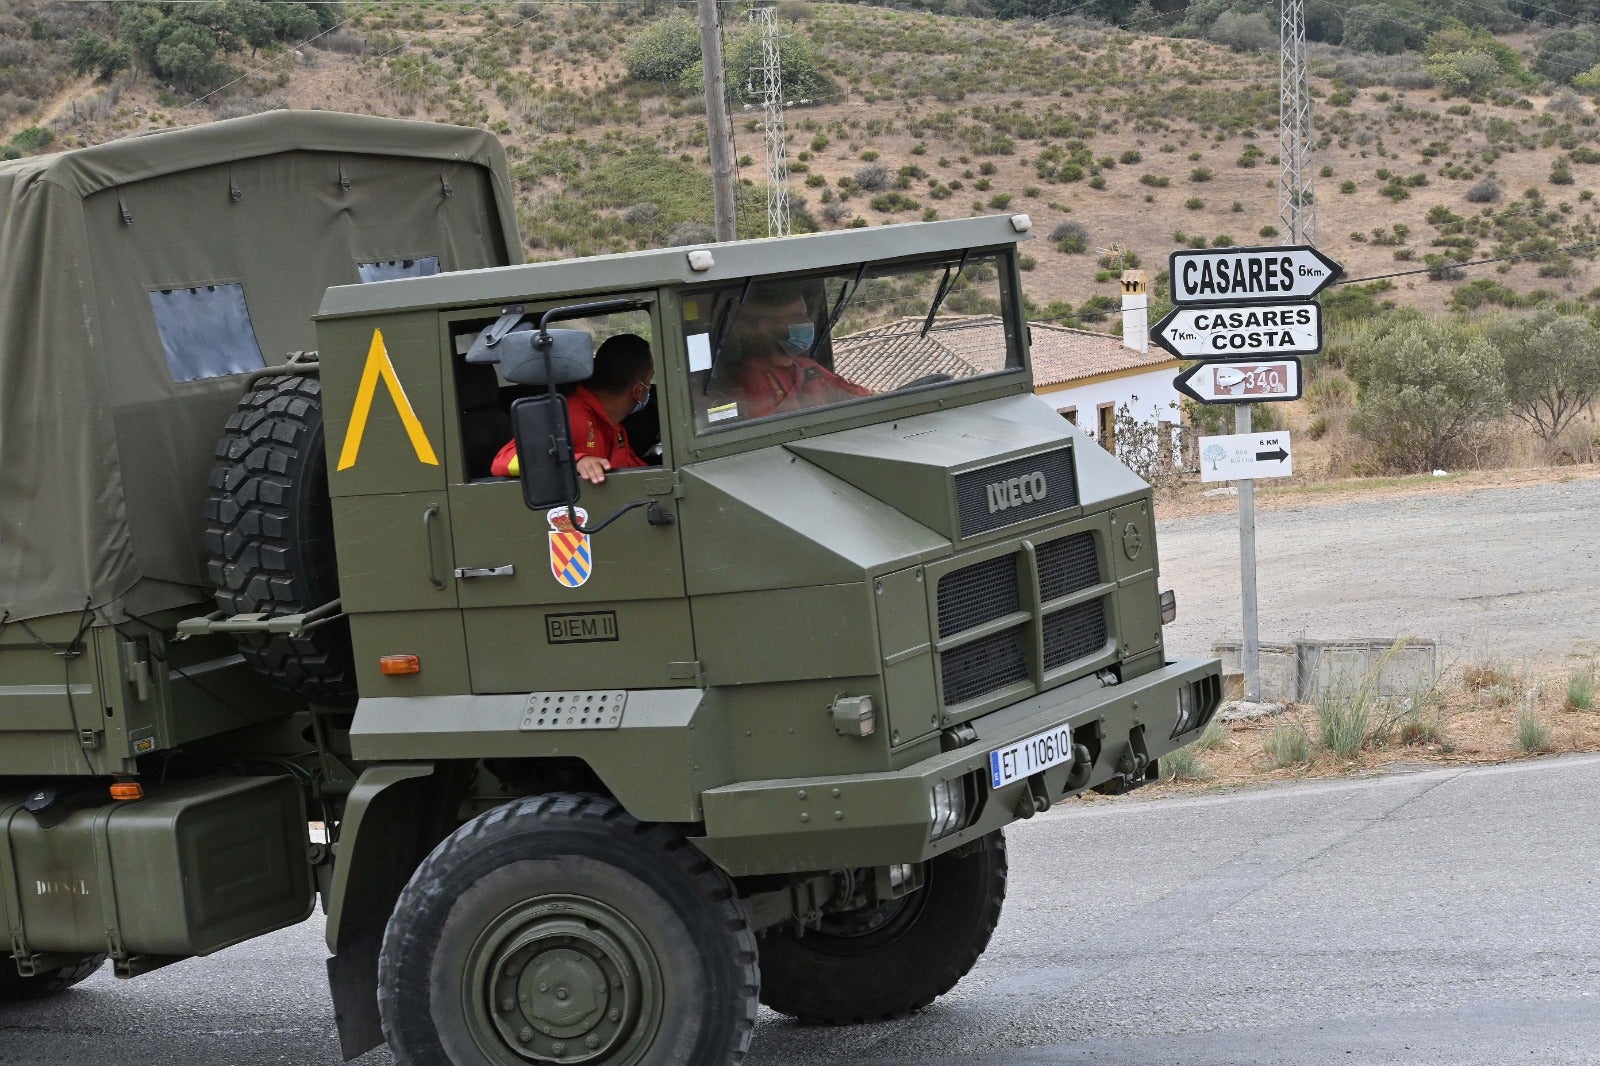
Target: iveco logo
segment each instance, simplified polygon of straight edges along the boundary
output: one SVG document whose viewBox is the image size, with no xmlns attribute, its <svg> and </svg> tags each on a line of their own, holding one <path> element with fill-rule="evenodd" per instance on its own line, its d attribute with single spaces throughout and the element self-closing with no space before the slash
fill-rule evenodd
<svg viewBox="0 0 1600 1066">
<path fill-rule="evenodd" d="M 987 485 L 988 509 L 991 514 L 1044 499 L 1047 494 L 1047 482 L 1041 470 Z"/>
</svg>

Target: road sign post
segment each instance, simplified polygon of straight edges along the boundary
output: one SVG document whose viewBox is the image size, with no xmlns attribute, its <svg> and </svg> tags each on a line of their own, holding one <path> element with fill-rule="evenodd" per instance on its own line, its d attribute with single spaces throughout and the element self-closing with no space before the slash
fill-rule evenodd
<svg viewBox="0 0 1600 1066">
<path fill-rule="evenodd" d="M 1250 703 L 1260 703 L 1259 636 L 1256 548 L 1254 513 L 1254 479 L 1247 477 L 1238 481 L 1241 573 L 1242 627 L 1241 655 L 1243 672 L 1243 698 Z M 1249 404 L 1242 404 L 1235 408 L 1236 435 L 1251 435 L 1252 409 Z"/>
<path fill-rule="evenodd" d="M 1151 330 L 1152 339 L 1179 358 L 1201 360 L 1177 376 L 1175 388 L 1202 404 L 1235 404 L 1235 435 L 1199 438 L 1202 482 L 1235 480 L 1238 486 L 1241 566 L 1243 696 L 1249 702 L 1260 701 L 1258 601 L 1253 479 L 1292 474 L 1292 452 L 1288 433 L 1253 434 L 1250 409 L 1253 403 L 1299 399 L 1302 392 L 1300 356 L 1320 352 L 1323 341 L 1320 307 L 1310 301 L 1344 271 L 1340 265 L 1310 246 L 1174 251 L 1169 259 L 1174 309 Z"/>
</svg>

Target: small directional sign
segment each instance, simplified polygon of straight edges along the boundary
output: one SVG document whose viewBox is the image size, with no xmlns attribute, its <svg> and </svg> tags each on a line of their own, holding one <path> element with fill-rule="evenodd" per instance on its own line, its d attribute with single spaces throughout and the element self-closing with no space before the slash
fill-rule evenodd
<svg viewBox="0 0 1600 1066">
<path fill-rule="evenodd" d="M 1203 483 L 1292 475 L 1292 453 L 1289 433 L 1281 432 L 1254 434 L 1238 434 L 1197 438 Z"/>
<path fill-rule="evenodd" d="M 1178 250 L 1171 254 L 1170 267 L 1173 301 L 1179 305 L 1231 305 L 1277 301 L 1308 300 L 1328 286 L 1344 271 L 1341 265 L 1309 246 L 1285 246 L 1281 247 Z"/>
<path fill-rule="evenodd" d="M 1181 372 L 1173 383 L 1179 391 L 1203 404 L 1231 404 L 1297 400 L 1302 394 L 1301 362 L 1296 356 L 1279 359 L 1198 363 Z"/>
<path fill-rule="evenodd" d="M 1177 307 L 1167 314 L 1151 329 L 1151 338 L 1178 357 L 1192 359 L 1219 359 L 1253 355 L 1290 355 L 1313 354 L 1321 350 L 1323 340 L 1320 307 L 1316 303 L 1305 302 L 1239 307 Z"/>
</svg>

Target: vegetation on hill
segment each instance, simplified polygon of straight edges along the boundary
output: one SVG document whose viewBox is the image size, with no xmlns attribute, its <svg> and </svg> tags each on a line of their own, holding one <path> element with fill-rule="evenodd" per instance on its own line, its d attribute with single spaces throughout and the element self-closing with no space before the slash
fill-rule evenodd
<svg viewBox="0 0 1600 1066">
<path fill-rule="evenodd" d="M 1091 329 L 1116 329 L 1117 275 L 1143 261 L 1157 278 L 1171 249 L 1276 243 L 1284 238 L 1277 208 L 1277 26 L 1256 0 L 916 0 L 896 6 L 780 0 L 789 168 L 797 229 L 826 229 L 1024 211 L 1037 223 L 1023 261 L 1035 316 Z M 1417 436 L 1386 442 L 1378 426 L 1415 425 L 1429 461 L 1484 463 L 1501 453 L 1591 458 L 1599 446 L 1588 418 L 1556 417 L 1527 397 L 1586 388 L 1589 363 L 1537 370 L 1538 388 L 1478 359 L 1461 380 L 1492 380 L 1460 431 L 1424 424 L 1449 402 L 1403 395 L 1360 354 L 1376 344 L 1473 356 L 1513 344 L 1498 322 L 1529 315 L 1530 344 L 1590 352 L 1592 265 L 1600 239 L 1600 0 L 1357 0 L 1349 5 L 1309 0 L 1318 246 L 1348 267 L 1348 282 L 1326 294 L 1331 341 L 1303 410 L 1288 417 L 1324 444 L 1331 473 L 1417 467 Z M 327 108 L 474 124 L 497 131 L 510 154 L 526 254 L 537 259 L 706 240 L 711 206 L 697 29 L 686 5 L 639 0 L 583 5 L 432 0 L 409 3 L 68 3 L 57 0 L 0 0 L 0 143 L 9 157 L 281 106 Z M 741 236 L 765 234 L 758 40 L 741 11 L 725 6 L 724 42 L 739 164 Z M 1455 316 L 1425 328 L 1411 318 Z"/>
</svg>

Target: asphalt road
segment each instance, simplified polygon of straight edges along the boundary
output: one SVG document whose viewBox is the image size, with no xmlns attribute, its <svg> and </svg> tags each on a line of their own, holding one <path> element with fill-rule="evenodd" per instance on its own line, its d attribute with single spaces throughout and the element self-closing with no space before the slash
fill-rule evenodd
<svg viewBox="0 0 1600 1066">
<path fill-rule="evenodd" d="M 1256 515 L 1261 640 L 1285 644 L 1298 637 L 1329 639 L 1410 636 L 1439 639 L 1444 662 L 1541 660 L 1570 653 L 1600 654 L 1600 625 L 1593 611 L 1600 597 L 1600 478 L 1470 491 L 1442 491 L 1328 504 L 1319 502 Z M 1169 653 L 1209 655 L 1214 641 L 1240 639 L 1239 520 L 1232 510 L 1226 514 L 1165 520 L 1158 527 L 1164 585 L 1178 592 L 1179 618 L 1166 632 Z"/>
<path fill-rule="evenodd" d="M 752 1066 L 962 1063 L 971 1066 L 1157 1063 L 1406 1066 L 1600 1063 L 1600 789 L 1600 756 L 1575 756 L 1489 768 L 1441 770 L 1199 798 L 1076 802 L 1012 829 L 1010 898 L 990 951 L 959 989 L 917 1016 L 900 1022 L 840 1030 L 803 1029 L 764 1014 L 749 1061 Z M 0 1008 L 0 1062 L 38 1066 L 150 1066 L 337 1062 L 323 987 L 320 929 L 309 924 L 205 960 L 190 961 L 127 984 L 101 974 L 60 999 L 30 1009 Z M 376 1052 L 363 1066 L 391 1062 Z"/>
</svg>

